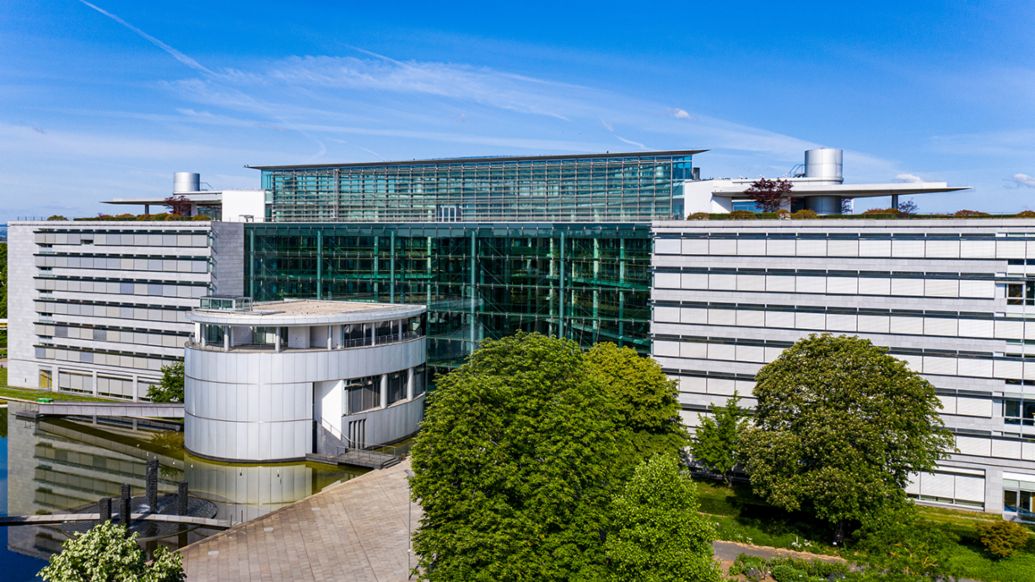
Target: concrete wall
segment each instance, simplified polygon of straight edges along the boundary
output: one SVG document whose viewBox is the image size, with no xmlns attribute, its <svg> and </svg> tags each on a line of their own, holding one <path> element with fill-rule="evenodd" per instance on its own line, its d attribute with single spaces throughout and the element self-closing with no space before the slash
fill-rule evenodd
<svg viewBox="0 0 1035 582">
<path fill-rule="evenodd" d="M 916 475 L 908 490 L 921 501 L 998 511 L 1003 507 L 1002 471 L 1026 474 L 1035 483 L 1035 428 L 1006 422 L 1003 400 L 1035 400 L 1035 350 L 1025 345 L 1035 339 L 1035 306 L 1009 304 L 1006 285 L 1035 281 L 1035 265 L 1025 264 L 1035 256 L 1035 223 L 1023 220 L 948 220 L 930 221 L 814 220 L 810 221 L 658 222 L 654 226 L 652 349 L 654 356 L 678 383 L 684 419 L 693 428 L 711 404 L 721 404 L 736 390 L 750 406 L 755 373 L 797 339 L 811 333 L 855 334 L 885 347 L 934 384 L 942 404 L 942 418 L 956 434 L 958 453 L 942 463 L 935 474 Z"/>
</svg>

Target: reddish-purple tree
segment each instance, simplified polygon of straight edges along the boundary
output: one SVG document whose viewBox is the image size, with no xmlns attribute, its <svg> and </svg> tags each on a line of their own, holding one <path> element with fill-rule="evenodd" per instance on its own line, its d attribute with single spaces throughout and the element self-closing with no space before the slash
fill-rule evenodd
<svg viewBox="0 0 1035 582">
<path fill-rule="evenodd" d="M 181 195 L 176 197 L 175 195 L 169 197 L 164 200 L 164 204 L 168 207 L 170 212 L 175 215 L 182 216 L 189 216 L 191 208 L 191 201 L 186 197 Z"/>
<path fill-rule="evenodd" d="M 781 179 L 772 180 L 764 178 L 760 179 L 752 183 L 745 193 L 750 195 L 752 200 L 758 205 L 762 212 L 775 212 L 779 210 L 784 199 L 788 197 L 793 187 L 792 183 L 787 180 Z"/>
</svg>

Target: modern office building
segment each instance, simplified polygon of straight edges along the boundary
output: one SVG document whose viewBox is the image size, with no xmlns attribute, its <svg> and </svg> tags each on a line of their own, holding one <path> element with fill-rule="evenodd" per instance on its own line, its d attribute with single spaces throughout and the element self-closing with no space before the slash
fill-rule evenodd
<svg viewBox="0 0 1035 582">
<path fill-rule="evenodd" d="M 362 448 L 396 441 L 415 432 L 423 415 L 426 380 L 425 307 L 354 302 L 297 300 L 253 304 L 246 298 L 212 298 L 203 299 L 201 307 L 190 314 L 195 331 L 185 350 L 185 447 L 194 454 L 216 460 L 273 462 L 304 459 L 308 453 L 338 454 L 344 448 Z"/>
<path fill-rule="evenodd" d="M 161 366 L 183 360 L 183 345 L 194 329 L 187 316 L 203 296 L 215 293 L 239 295 L 243 292 L 243 224 L 202 221 L 158 222 L 41 221 L 11 223 L 9 231 L 9 345 L 8 380 L 11 385 L 47 388 L 137 400 L 146 396 L 148 387 L 161 379 Z"/>
<path fill-rule="evenodd" d="M 890 354 L 906 362 L 936 386 L 946 424 L 955 434 L 958 452 L 940 464 L 938 472 L 916 476 L 908 492 L 922 502 L 979 509 L 1035 519 L 1035 348 L 1035 295 L 1035 222 L 1022 219 L 945 220 L 665 221 L 654 223 L 652 354 L 678 383 L 686 422 L 693 427 L 710 404 L 721 404 L 736 390 L 750 406 L 755 373 L 799 338 L 811 333 L 851 334 L 889 348 Z"/>
<path fill-rule="evenodd" d="M 259 166 L 268 201 L 267 223 L 247 226 L 245 293 L 258 300 L 298 297 L 415 303 L 428 307 L 429 366 L 450 367 L 463 359 L 482 340 L 526 330 L 577 339 L 585 345 L 606 340 L 648 351 L 650 221 L 683 216 L 683 183 L 692 178 L 692 156 L 697 150 L 562 156 L 477 158 L 312 166 Z"/>
</svg>

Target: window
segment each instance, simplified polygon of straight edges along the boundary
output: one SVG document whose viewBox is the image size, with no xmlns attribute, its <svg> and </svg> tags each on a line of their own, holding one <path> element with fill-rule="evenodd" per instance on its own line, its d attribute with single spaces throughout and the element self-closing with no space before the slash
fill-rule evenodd
<svg viewBox="0 0 1035 582">
<path fill-rule="evenodd" d="M 1003 415 L 1005 423 L 1015 425 L 1022 424 L 1026 426 L 1035 426 L 1035 400 L 1004 399 L 1003 404 Z"/>
<path fill-rule="evenodd" d="M 1035 281 L 1024 281 L 1026 282 L 1006 283 L 1006 291 L 1007 303 L 1010 305 L 1035 305 Z"/>
<path fill-rule="evenodd" d="M 424 393 L 426 389 L 427 375 L 426 366 L 422 364 L 414 369 L 414 396 L 416 396 Z"/>
<path fill-rule="evenodd" d="M 389 374 L 388 379 L 388 404 L 390 405 L 401 400 L 406 399 L 407 393 L 407 386 L 408 374 L 406 370 Z"/>
<path fill-rule="evenodd" d="M 370 345 L 371 341 L 370 324 L 347 324 L 342 326 L 342 347 L 349 347 Z"/>
<path fill-rule="evenodd" d="M 1005 512 L 1016 513 L 1023 521 L 1035 521 L 1035 482 L 1003 478 L 1003 503 Z"/>
<path fill-rule="evenodd" d="M 376 344 L 389 343 L 398 341 L 398 323 L 397 319 L 392 321 L 384 321 L 376 323 Z"/>
<path fill-rule="evenodd" d="M 368 376 L 368 377 L 346 380 L 345 385 L 349 414 L 353 414 L 380 407 L 380 376 Z"/>
</svg>

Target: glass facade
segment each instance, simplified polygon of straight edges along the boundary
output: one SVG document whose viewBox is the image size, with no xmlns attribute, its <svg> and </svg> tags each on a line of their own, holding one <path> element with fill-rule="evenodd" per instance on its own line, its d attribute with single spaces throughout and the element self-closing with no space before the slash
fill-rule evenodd
<svg viewBox="0 0 1035 582">
<path fill-rule="evenodd" d="M 560 156 L 473 158 L 316 166 L 260 166 L 263 188 L 266 192 L 269 222 L 488 222 L 505 221 L 590 222 L 648 222 L 655 219 L 680 218 L 683 214 L 682 181 L 691 177 L 693 151 L 672 151 L 635 154 L 605 154 Z"/>
<path fill-rule="evenodd" d="M 458 364 L 482 339 L 501 337 L 522 330 L 572 338 L 587 346 L 602 340 L 632 346 L 645 353 L 649 350 L 650 233 L 648 223 L 451 224 L 291 224 L 259 223 L 245 225 L 246 293 L 257 301 L 287 298 L 312 298 L 425 304 L 428 308 L 427 331 L 430 366 L 447 368 Z"/>
</svg>

